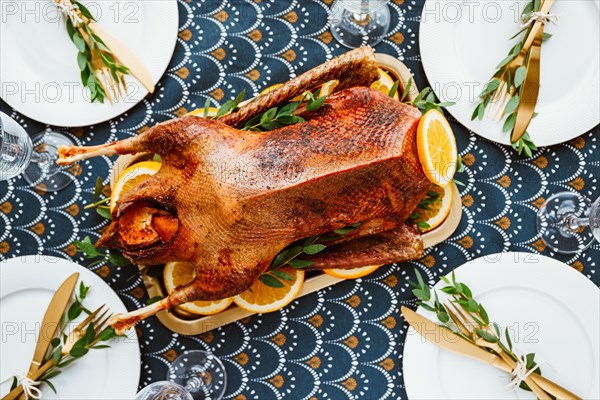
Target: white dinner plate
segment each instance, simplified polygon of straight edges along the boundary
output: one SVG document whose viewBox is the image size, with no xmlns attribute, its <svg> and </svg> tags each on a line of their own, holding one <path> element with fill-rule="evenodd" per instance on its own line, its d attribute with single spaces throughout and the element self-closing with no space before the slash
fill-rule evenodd
<svg viewBox="0 0 600 400">
<path fill-rule="evenodd" d="M 424 6 L 420 28 L 420 50 L 424 69 L 431 86 L 440 99 L 458 103 L 447 109 L 460 123 L 477 134 L 492 141 L 504 144 L 510 144 L 510 134 L 502 132 L 502 123 L 487 119 L 471 121 L 471 116 L 479 100 L 478 96 L 495 71 L 497 66 L 516 42 L 507 40 L 520 30 L 519 16 L 526 2 L 521 0 L 493 1 L 427 0 Z M 538 146 L 546 146 L 564 142 L 587 132 L 600 123 L 600 4 L 599 0 L 557 0 L 551 11 L 559 17 L 559 26 L 549 24 L 544 31 L 554 35 L 542 45 L 541 61 L 540 90 L 536 111 L 540 114 L 533 119 L 528 129 L 530 136 Z"/>
<path fill-rule="evenodd" d="M 66 260 L 50 256 L 37 255 L 14 258 L 0 262 L 0 318 L 2 329 L 0 376 L 3 380 L 11 376 L 14 369 L 28 370 L 35 346 L 37 334 L 47 306 L 56 290 L 68 276 L 75 272 L 81 273 L 79 280 L 91 287 L 83 304 L 93 310 L 105 303 L 110 308 L 111 312 L 122 313 L 127 311 L 117 294 L 97 275 L 84 267 Z M 44 399 L 80 400 L 85 399 L 111 400 L 116 399 L 133 399 L 137 391 L 141 369 L 139 345 L 135 331 L 129 331 L 127 338 L 116 338 L 108 342 L 111 348 L 93 350 L 63 370 L 63 374 L 51 379 L 59 394 L 55 394 L 47 385 L 41 387 Z M 9 392 L 10 381 L 2 385 L 1 390 L 2 396 Z M 78 320 L 84 319 L 83 314 Z"/>
<path fill-rule="evenodd" d="M 112 105 L 106 99 L 104 103 L 89 103 L 89 90 L 81 85 L 79 68 L 77 62 L 77 50 L 66 32 L 65 23 L 52 0 L 3 0 L 1 4 L 0 43 L 0 97 L 19 112 L 37 121 L 57 126 L 84 126 L 103 122 L 124 113 L 142 100 L 149 92 L 131 75 L 126 76 L 128 95 Z M 155 84 L 160 80 L 170 61 L 177 41 L 178 23 L 177 0 L 126 0 L 104 1 L 86 0 L 82 2 L 106 30 L 124 42 L 140 59 L 149 71 Z"/>
<path fill-rule="evenodd" d="M 600 290 L 591 281 L 568 265 L 544 256 L 526 253 L 502 253 L 476 259 L 457 268 L 455 272 L 456 280 L 468 285 L 476 299 L 484 305 L 492 321 L 498 323 L 503 330 L 508 327 L 515 348 L 525 353 L 534 352 L 536 361 L 540 363 L 543 375 L 585 399 L 600 399 Z M 534 399 L 535 395 L 520 389 L 516 392 L 507 391 L 508 374 L 480 362 L 446 351 L 423 339 L 417 332 L 409 328 L 404 348 L 403 371 L 408 399 Z M 435 320 L 435 314 L 418 307 L 418 313 Z M 445 285 L 441 280 L 435 286 L 439 294 L 443 294 L 438 290 Z"/>
</svg>

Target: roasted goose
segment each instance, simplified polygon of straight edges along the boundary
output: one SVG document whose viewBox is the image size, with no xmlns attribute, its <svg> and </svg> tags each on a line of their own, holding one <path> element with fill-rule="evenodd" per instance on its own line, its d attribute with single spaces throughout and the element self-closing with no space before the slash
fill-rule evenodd
<svg viewBox="0 0 600 400">
<path fill-rule="evenodd" d="M 364 85 L 376 79 L 376 65 L 370 50 L 360 49 L 332 61 L 309 79 L 299 76 L 277 93 L 258 99 L 238 111 L 218 121 L 189 116 L 162 123 L 137 136 L 103 146 L 61 149 L 60 163 L 66 164 L 97 154 L 159 153 L 163 163 L 159 172 L 122 197 L 114 210 L 112 223 L 98 242 L 100 246 L 120 249 L 126 257 L 138 264 L 152 265 L 173 261 L 188 261 L 196 266 L 196 279 L 161 301 L 127 314 L 113 317 L 112 324 L 119 332 L 129 328 L 137 321 L 164 309 L 192 300 L 213 300 L 235 295 L 247 289 L 268 267 L 279 252 L 295 241 L 360 222 L 359 228 L 315 258 L 313 268 L 351 268 L 365 265 L 398 262 L 423 256 L 423 245 L 417 229 L 404 223 L 431 186 L 421 168 L 417 155 L 415 135 L 421 113 L 415 108 L 398 102 L 375 90 L 359 86 L 344 89 L 330 96 L 318 111 L 304 113 L 306 122 L 267 132 L 248 132 L 232 127 L 322 81 L 343 77 L 330 71 L 337 71 Z"/>
</svg>

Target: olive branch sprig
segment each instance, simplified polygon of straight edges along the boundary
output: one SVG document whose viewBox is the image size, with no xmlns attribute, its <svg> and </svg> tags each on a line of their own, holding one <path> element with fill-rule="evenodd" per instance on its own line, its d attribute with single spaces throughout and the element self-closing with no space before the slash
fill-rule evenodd
<svg viewBox="0 0 600 400">
<path fill-rule="evenodd" d="M 41 364 L 42 366 L 52 359 L 53 365 L 36 380 L 45 383 L 57 394 L 57 390 L 51 380 L 61 374 L 63 369 L 88 353 L 91 349 L 103 349 L 111 347 L 101 342 L 107 342 L 118 336 L 112 327 L 108 327 L 101 332 L 97 333 L 93 323 L 90 322 L 85 331 L 84 336 L 75 343 L 67 354 L 63 354 L 63 347 L 66 343 L 68 334 L 67 329 L 68 325 L 73 322 L 83 313 L 90 315 L 92 312 L 83 304 L 91 287 L 84 284 L 85 283 L 81 281 L 73 302 L 61 317 L 56 337 L 51 340 L 48 351 Z M 10 391 L 14 390 L 18 384 L 18 377 L 13 377 Z"/>
<path fill-rule="evenodd" d="M 65 19 L 67 33 L 69 37 L 78 50 L 77 61 L 80 71 L 80 75 L 81 81 L 84 86 L 89 88 L 90 94 L 90 102 L 98 101 L 102 104 L 107 96 L 105 83 L 100 80 L 92 62 L 93 57 L 97 56 L 108 69 L 117 86 L 121 85 L 126 88 L 124 75 L 129 74 L 129 69 L 121 63 L 104 42 L 93 30 L 90 26 L 90 22 L 96 22 L 95 18 L 87 8 L 80 2 L 76 0 L 54 0 L 56 4 L 63 14 Z"/>
<path fill-rule="evenodd" d="M 314 263 L 314 261 L 302 257 L 303 255 L 312 256 L 320 253 L 329 247 L 326 243 L 341 239 L 346 235 L 360 227 L 361 223 L 356 223 L 324 234 L 316 235 L 297 241 L 287 247 L 278 254 L 272 262 L 268 270 L 258 278 L 261 282 L 268 286 L 275 288 L 280 288 L 284 286 L 282 280 L 293 280 L 292 276 L 281 270 L 282 267 L 289 266 L 293 268 L 302 269 L 310 268 Z"/>
<path fill-rule="evenodd" d="M 445 275 L 440 278 L 446 285 L 439 290 L 450 296 L 449 301 L 459 305 L 464 312 L 475 322 L 474 331 L 477 336 L 490 343 L 495 343 L 516 362 L 520 361 L 513 349 L 513 344 L 507 326 L 503 335 L 499 325 L 491 320 L 484 306 L 474 298 L 472 291 L 465 283 L 457 282 L 453 271 L 449 280 Z M 408 281 L 417 300 L 417 305 L 431 312 L 435 313 L 440 324 L 471 343 L 477 345 L 473 337 L 464 334 L 451 319 L 452 314 L 440 300 L 436 290 L 431 289 L 425 282 L 419 271 L 415 270 L 417 282 Z M 526 356 L 526 366 L 528 370 L 535 368 L 535 372 L 541 375 L 541 370 L 535 361 L 535 353 L 530 353 Z M 520 386 L 523 390 L 531 391 L 526 383 L 522 382 Z M 483 347 L 485 350 L 496 354 L 493 350 Z M 486 328 L 493 327 L 493 333 Z M 505 343 L 501 340 L 504 335 Z"/>
<path fill-rule="evenodd" d="M 518 107 L 520 103 L 522 95 L 523 85 L 527 72 L 527 59 L 525 59 L 524 64 L 518 67 L 513 76 L 511 76 L 508 64 L 519 55 L 534 24 L 530 24 L 520 30 L 508 40 L 512 40 L 523 34 L 522 38 L 510 49 L 508 55 L 496 66 L 496 71 L 479 95 L 480 101 L 474 110 L 470 120 L 478 119 L 482 120 L 485 114 L 485 110 L 493 99 L 496 91 L 505 80 L 508 85 L 507 91 L 514 88 L 515 94 L 506 105 L 504 110 L 500 110 L 506 115 L 502 129 L 505 133 L 512 132 L 515 126 Z M 517 151 L 519 155 L 524 153 L 527 157 L 531 158 L 538 149 L 526 131 L 525 134 L 516 142 L 512 143 L 512 147 Z M 542 1 L 540 0 L 532 0 L 524 7 L 521 17 L 521 22 L 527 22 L 533 13 L 540 10 Z M 544 32 L 542 42 L 550 38 L 552 34 Z M 533 118 L 538 115 L 534 112 Z"/>
</svg>

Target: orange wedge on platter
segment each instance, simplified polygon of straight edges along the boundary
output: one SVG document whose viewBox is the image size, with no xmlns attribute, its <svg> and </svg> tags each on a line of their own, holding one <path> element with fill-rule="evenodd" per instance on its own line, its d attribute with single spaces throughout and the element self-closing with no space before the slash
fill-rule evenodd
<svg viewBox="0 0 600 400">
<path fill-rule="evenodd" d="M 184 262 L 171 262 L 166 264 L 163 272 L 165 288 L 170 295 L 177 287 L 187 284 L 195 278 L 195 269 L 190 263 Z M 224 310 L 232 304 L 233 300 L 232 298 L 223 299 L 214 301 L 195 301 L 178 305 L 182 310 L 199 315 L 210 315 L 218 313 Z"/>
<path fill-rule="evenodd" d="M 425 113 L 420 120 L 417 131 L 417 147 L 419 159 L 425 174 L 431 182 L 443 188 L 447 186 L 452 180 L 456 171 L 458 159 L 458 154 L 456 140 L 450 125 L 444 116 L 440 111 L 433 109 Z"/>
<path fill-rule="evenodd" d="M 251 288 L 238 295 L 233 297 L 234 303 L 242 309 L 255 313 L 263 313 L 276 311 L 284 307 L 294 300 L 300 291 L 304 282 L 305 271 L 290 267 L 284 267 L 279 270 L 289 275 L 293 279 L 289 280 L 279 279 L 284 286 L 280 288 L 275 288 L 267 285 L 259 280 L 254 283 Z"/>
</svg>

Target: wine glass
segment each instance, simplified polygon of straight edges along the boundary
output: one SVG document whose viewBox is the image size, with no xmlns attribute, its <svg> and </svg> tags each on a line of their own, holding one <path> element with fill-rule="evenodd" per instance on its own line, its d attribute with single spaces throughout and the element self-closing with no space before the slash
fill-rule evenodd
<svg viewBox="0 0 600 400">
<path fill-rule="evenodd" d="M 570 192 L 560 192 L 549 197 L 539 210 L 537 216 L 537 227 L 543 241 L 551 248 L 559 253 L 572 254 L 585 250 L 596 240 L 600 242 L 600 197 L 592 204 L 588 198 L 579 194 Z"/>
<path fill-rule="evenodd" d="M 136 400 L 220 400 L 225 393 L 227 380 L 225 369 L 221 361 L 211 353 L 200 350 L 192 350 L 184 353 L 174 360 L 168 371 L 167 380 L 153 383 L 140 391 L 136 396 Z"/>
<path fill-rule="evenodd" d="M 331 11 L 331 23 L 330 30 L 334 37 L 343 45 L 350 48 L 355 48 L 366 45 L 373 46 L 377 44 L 384 38 L 388 31 L 391 19 L 389 8 L 386 4 L 388 0 L 337 0 L 334 4 Z"/>
<path fill-rule="evenodd" d="M 69 185 L 72 181 L 72 176 L 65 172 L 64 168 L 57 165 L 58 153 L 58 147 L 62 145 L 68 146 L 74 144 L 69 138 L 59 133 L 48 129 L 30 138 L 26 131 L 13 119 L 0 111 L 0 181 L 10 179 L 21 174 L 29 184 L 42 191 L 58 191 Z"/>
</svg>

